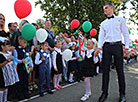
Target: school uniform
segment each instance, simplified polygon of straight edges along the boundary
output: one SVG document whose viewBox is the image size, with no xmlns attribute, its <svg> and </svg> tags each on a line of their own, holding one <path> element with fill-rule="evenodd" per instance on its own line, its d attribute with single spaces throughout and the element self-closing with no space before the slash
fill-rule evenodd
<svg viewBox="0 0 138 102">
<path fill-rule="evenodd" d="M 76 58 L 77 58 L 74 50 L 72 50 L 73 56 L 72 57 L 68 62 L 68 67 L 70 72 L 78 70 L 77 69 L 77 62 Z"/>
<path fill-rule="evenodd" d="M 18 75 L 15 67 L 13 63 L 13 61 L 12 61 L 8 63 L 4 66 L 0 68 L 0 88 L 5 88 L 14 84 L 19 81 Z M 8 59 L 11 55 L 11 52 L 8 51 L 8 54 L 6 54 L 2 52 L 0 52 L 0 63 L 2 63 Z"/>
<path fill-rule="evenodd" d="M 43 87 L 46 81 L 47 88 L 47 91 L 51 90 L 50 89 L 50 81 L 51 67 L 50 68 L 51 64 L 51 61 L 50 54 L 47 49 L 47 51 L 45 51 L 41 49 L 39 52 L 38 54 L 37 52 L 35 59 L 36 57 L 35 62 L 36 63 L 34 64 L 39 65 L 39 85 L 40 93 L 43 93 L 44 91 Z M 40 59 L 45 58 L 45 61 L 41 62 L 43 61 Z"/>
<path fill-rule="evenodd" d="M 94 64 L 98 62 L 98 58 L 96 57 L 95 59 L 94 54 L 94 49 L 88 50 L 88 48 L 85 52 L 85 53 L 84 57 L 83 55 L 84 59 L 82 63 L 82 67 L 81 71 L 83 76 L 86 77 L 92 77 L 95 73 L 95 65 Z"/>
<path fill-rule="evenodd" d="M 14 55 L 16 59 L 17 57 L 18 61 L 17 70 L 19 77 L 20 80 L 18 84 L 17 85 L 18 89 L 17 87 L 18 92 L 18 96 L 20 97 L 24 96 L 27 97 L 28 95 L 28 74 L 25 68 L 25 66 L 22 62 L 22 59 L 27 57 L 28 55 L 29 57 L 29 52 L 27 52 L 25 48 L 23 48 L 20 46 L 18 46 L 14 51 Z"/>
<path fill-rule="evenodd" d="M 62 74 L 63 72 L 63 66 L 67 66 L 65 64 L 64 58 L 63 60 L 62 55 L 61 49 L 57 48 L 55 48 L 55 49 L 52 53 L 53 66 L 54 68 L 52 69 L 54 74 Z M 56 71 L 53 69 L 56 68 L 59 70 L 57 71 Z"/>
</svg>

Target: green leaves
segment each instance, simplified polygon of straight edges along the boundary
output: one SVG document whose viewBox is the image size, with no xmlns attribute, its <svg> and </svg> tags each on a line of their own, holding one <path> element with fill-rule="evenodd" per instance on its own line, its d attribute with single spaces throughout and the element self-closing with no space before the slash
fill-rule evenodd
<svg viewBox="0 0 138 102">
<path fill-rule="evenodd" d="M 59 33 L 64 31 L 64 29 L 68 29 L 73 32 L 75 32 L 71 29 L 70 28 L 70 24 L 73 19 L 77 19 L 81 22 L 80 23 L 81 26 L 84 21 L 89 21 L 93 24 L 93 28 L 97 29 L 98 32 L 99 30 L 99 26 L 100 24 L 106 17 L 104 13 L 103 8 L 104 4 L 110 1 L 116 5 L 117 5 L 116 8 L 121 4 L 120 0 L 39 0 L 34 4 L 39 5 L 40 5 L 41 9 L 45 11 L 45 13 L 44 18 L 49 19 L 52 21 L 53 26 L 59 27 L 57 28 Z M 97 34 L 96 38 L 98 36 Z M 117 10 L 116 12 L 118 12 Z"/>
</svg>

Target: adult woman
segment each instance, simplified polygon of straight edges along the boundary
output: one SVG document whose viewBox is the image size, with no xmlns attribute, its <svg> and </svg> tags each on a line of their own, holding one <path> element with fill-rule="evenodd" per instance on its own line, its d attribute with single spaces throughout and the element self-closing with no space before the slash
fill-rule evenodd
<svg viewBox="0 0 138 102">
<path fill-rule="evenodd" d="M 5 23 L 5 16 L 4 15 L 0 13 L 0 36 L 3 37 L 7 37 L 7 33 L 4 31 Z"/>
</svg>

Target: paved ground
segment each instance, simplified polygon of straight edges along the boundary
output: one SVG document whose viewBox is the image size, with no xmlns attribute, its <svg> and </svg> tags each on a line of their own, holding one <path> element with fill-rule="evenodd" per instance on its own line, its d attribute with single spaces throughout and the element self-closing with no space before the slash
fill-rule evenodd
<svg viewBox="0 0 138 102">
<path fill-rule="evenodd" d="M 85 91 L 85 83 L 83 82 L 81 82 L 76 84 L 65 88 L 57 91 L 55 91 L 53 95 L 46 94 L 44 97 L 40 97 L 36 96 L 37 98 L 29 100 L 27 101 L 30 102 L 80 102 L 80 99 L 83 95 Z M 138 102 L 138 69 L 138 62 L 136 63 L 130 64 L 126 66 L 125 67 L 126 85 L 127 83 L 126 92 L 127 102 Z M 110 74 L 110 80 L 109 95 L 107 100 L 105 101 L 108 102 L 118 102 L 118 82 L 115 69 L 114 71 L 113 69 Z M 98 99 L 101 93 L 101 80 L 102 76 L 101 74 L 91 79 L 91 85 L 92 95 L 89 100 L 85 101 L 88 102 L 98 102 Z"/>
</svg>

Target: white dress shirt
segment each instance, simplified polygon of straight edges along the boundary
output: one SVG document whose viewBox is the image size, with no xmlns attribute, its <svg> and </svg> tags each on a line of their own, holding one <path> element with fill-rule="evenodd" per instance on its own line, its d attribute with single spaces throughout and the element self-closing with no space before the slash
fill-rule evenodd
<svg viewBox="0 0 138 102">
<path fill-rule="evenodd" d="M 57 65 L 56 65 L 56 55 L 57 55 L 57 52 L 60 53 L 62 55 L 61 49 L 55 47 L 54 49 L 56 50 L 52 52 L 52 61 L 53 61 L 53 66 L 54 68 L 57 68 Z M 62 58 L 63 65 L 66 66 L 64 59 Z M 58 51 L 56 52 L 56 51 Z"/>
<path fill-rule="evenodd" d="M 98 40 L 98 48 L 102 48 L 102 47 L 105 41 L 106 42 L 113 42 L 122 41 L 122 39 L 121 34 L 122 34 L 124 38 L 125 48 L 129 48 L 129 34 L 127 26 L 124 19 L 121 17 L 115 16 L 114 14 L 114 18 L 107 19 L 105 20 L 101 23 L 99 35 Z"/>
<path fill-rule="evenodd" d="M 38 52 L 35 57 L 35 64 L 38 65 L 42 63 L 42 60 L 40 58 L 40 54 Z M 47 56 L 48 59 L 49 57 L 49 65 L 51 69 L 51 59 L 50 54 L 43 53 L 43 56 Z M 45 51 L 41 49 L 40 51 L 43 52 Z"/>
</svg>

